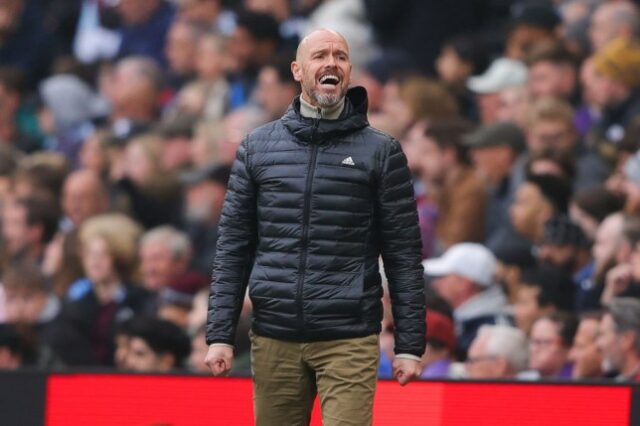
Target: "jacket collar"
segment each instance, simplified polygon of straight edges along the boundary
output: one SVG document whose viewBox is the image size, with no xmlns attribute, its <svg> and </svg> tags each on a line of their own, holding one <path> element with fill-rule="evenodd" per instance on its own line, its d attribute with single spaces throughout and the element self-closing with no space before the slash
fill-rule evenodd
<svg viewBox="0 0 640 426">
<path fill-rule="evenodd" d="M 349 134 L 368 126 L 367 113 L 367 109 L 368 103 L 366 90 L 362 87 L 349 88 L 345 97 L 345 104 L 339 119 L 331 120 L 320 118 L 308 118 L 303 116 L 300 111 L 300 96 L 295 98 L 287 111 L 281 119 L 282 123 L 295 137 L 304 142 L 309 143 L 321 143 L 344 135 Z"/>
</svg>

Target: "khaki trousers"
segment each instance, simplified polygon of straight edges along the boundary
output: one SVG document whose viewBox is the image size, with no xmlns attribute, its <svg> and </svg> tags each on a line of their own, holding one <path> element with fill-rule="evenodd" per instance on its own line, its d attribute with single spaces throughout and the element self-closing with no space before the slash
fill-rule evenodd
<svg viewBox="0 0 640 426">
<path fill-rule="evenodd" d="M 319 395 L 324 426 L 345 425 L 371 425 L 373 401 L 376 384 L 379 359 L 379 342 L 376 334 L 362 338 L 344 339 L 323 342 L 301 343 L 290 342 L 267 338 L 251 334 L 251 356 L 254 396 L 254 413 L 257 426 L 301 426 L 309 424 L 314 398 Z"/>
</svg>

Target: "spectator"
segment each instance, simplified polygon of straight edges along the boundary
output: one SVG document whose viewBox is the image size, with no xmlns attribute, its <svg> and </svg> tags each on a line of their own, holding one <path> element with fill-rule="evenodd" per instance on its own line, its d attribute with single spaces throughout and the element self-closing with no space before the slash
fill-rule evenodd
<svg viewBox="0 0 640 426">
<path fill-rule="evenodd" d="M 58 210 L 55 201 L 47 194 L 39 194 L 28 197 L 22 197 L 6 201 L 3 207 L 2 222 L 2 234 L 6 251 L 5 256 L 5 262 L 11 262 L 21 260 L 30 260 L 34 262 L 40 262 L 44 254 L 46 244 L 50 242 L 56 232 L 58 220 Z"/>
<path fill-rule="evenodd" d="M 541 379 L 570 379 L 572 372 L 572 366 L 568 361 L 568 354 L 573 342 L 574 337 L 578 324 L 576 318 L 569 314 L 561 312 L 544 316 L 535 321 L 532 328 L 529 344 L 529 367 L 537 373 Z"/>
<path fill-rule="evenodd" d="M 300 93 L 300 86 L 294 79 L 290 69 L 291 65 L 292 59 L 287 57 L 282 56 L 276 58 L 271 62 L 263 67 L 258 76 L 258 82 L 256 92 L 256 97 L 261 106 L 267 114 L 269 120 L 279 119 L 287 110 L 292 99 Z"/>
<path fill-rule="evenodd" d="M 109 207 L 109 200 L 106 187 L 98 175 L 93 170 L 79 170 L 68 175 L 63 186 L 62 206 L 66 222 L 64 226 L 65 230 L 70 230 L 81 226 L 83 222 L 92 217 L 106 212 Z"/>
<path fill-rule="evenodd" d="M 80 230 L 80 241 L 82 245 L 82 261 L 86 278 L 75 282 L 70 288 L 61 315 L 65 325 L 75 337 L 68 341 L 69 348 L 73 348 L 75 359 L 74 365 L 113 365 L 115 348 L 114 333 L 118 323 L 146 310 L 148 302 L 148 293 L 132 283 L 136 265 L 136 245 L 142 229 L 129 218 L 120 214 L 106 214 L 94 217 L 84 222 Z"/>
<path fill-rule="evenodd" d="M 590 254 L 590 246 L 585 236 L 580 227 L 565 216 L 556 216 L 549 219 L 545 222 L 543 236 L 537 246 L 537 256 L 540 261 L 554 266 L 569 274 L 573 275 L 586 266 L 591 261 Z"/>
<path fill-rule="evenodd" d="M 597 345 L 598 331 L 601 315 L 588 313 L 582 315 L 574 339 L 573 344 L 568 356 L 568 360 L 573 363 L 572 378 L 580 380 L 585 379 L 593 379 L 602 377 L 602 355 Z"/>
<path fill-rule="evenodd" d="M 47 78 L 41 83 L 39 92 L 43 105 L 39 112 L 39 121 L 41 129 L 46 134 L 45 146 L 48 150 L 63 153 L 73 166 L 77 165 L 79 152 L 86 138 L 95 131 L 92 121 L 108 115 L 108 106 L 105 100 L 101 98 L 85 83 L 76 76 L 62 74 Z"/>
<path fill-rule="evenodd" d="M 528 336 L 535 321 L 542 316 L 573 308 L 573 299 L 574 289 L 570 276 L 553 267 L 546 266 L 539 268 L 526 269 L 522 272 L 519 284 L 515 291 L 512 309 L 516 325 Z"/>
<path fill-rule="evenodd" d="M 194 129 L 197 119 L 193 116 L 184 115 L 165 120 L 159 127 L 158 131 L 161 141 L 161 164 L 164 171 L 170 173 L 177 173 L 185 170 L 189 168 L 191 164 L 191 142 L 194 133 Z"/>
<path fill-rule="evenodd" d="M 623 38 L 628 40 L 638 36 L 640 31 L 640 17 L 636 5 L 629 1 L 620 1 L 618 2 L 602 2 L 595 11 L 592 16 L 589 32 L 590 39 L 594 53 L 602 50 L 608 43 L 617 38 Z"/>
<path fill-rule="evenodd" d="M 146 232 L 141 240 L 139 249 L 141 278 L 143 286 L 151 292 L 159 292 L 181 277 L 187 274 L 193 253 L 191 245 L 186 234 L 170 226 L 162 226 Z"/>
<path fill-rule="evenodd" d="M 578 282 L 576 297 L 576 310 L 581 311 L 599 309 L 601 296 L 605 287 L 605 280 L 608 272 L 616 265 L 618 253 L 624 241 L 623 235 L 624 225 L 624 216 L 620 213 L 615 213 L 606 217 L 598 228 L 595 241 L 592 247 L 593 265 L 590 275 L 579 277 L 583 279 Z"/>
<path fill-rule="evenodd" d="M 142 55 L 153 59 L 158 65 L 165 66 L 167 61 L 163 47 L 170 26 L 174 16 L 174 12 L 172 4 L 163 0 L 121 0 L 118 5 L 118 11 L 123 23 L 121 30 L 121 42 L 118 57 L 122 58 L 135 55 Z"/>
<path fill-rule="evenodd" d="M 230 91 L 229 85 L 225 78 L 224 72 L 227 66 L 229 52 L 225 40 L 220 36 L 212 32 L 201 37 L 198 43 L 197 50 L 197 55 L 195 65 L 198 79 L 196 84 L 200 84 L 200 91 L 203 92 L 204 100 L 201 112 L 205 118 L 213 120 L 220 120 L 228 112 Z"/>
<path fill-rule="evenodd" d="M 195 76 L 196 70 L 197 47 L 200 39 L 206 30 L 205 28 L 182 20 L 175 20 L 171 25 L 168 31 L 165 45 L 165 54 L 168 61 L 168 86 L 175 91 L 179 90 L 184 84 Z"/>
<path fill-rule="evenodd" d="M 497 113 L 499 106 L 499 96 L 502 91 L 511 88 L 525 85 L 528 77 L 528 72 L 526 66 L 520 61 L 504 58 L 498 58 L 492 62 L 482 75 L 470 77 L 467 81 L 467 87 L 476 95 L 476 99 L 479 109 L 480 122 L 484 125 L 493 124 L 498 121 Z"/>
<path fill-rule="evenodd" d="M 237 16 L 236 28 L 230 38 L 230 55 L 232 60 L 231 93 L 230 103 L 232 109 L 245 105 L 249 99 L 256 85 L 258 72 L 262 66 L 266 65 L 278 50 L 280 46 L 281 39 L 277 23 L 273 17 L 267 14 L 252 12 L 243 12 Z"/>
<path fill-rule="evenodd" d="M 514 378 L 527 367 L 526 336 L 521 331 L 513 327 L 505 325 L 483 325 L 479 330 L 469 349 L 469 355 L 465 363 L 466 377 L 472 379 L 503 379 Z"/>
<path fill-rule="evenodd" d="M 186 334 L 177 326 L 170 322 L 159 319 L 142 317 L 132 322 L 130 328 L 130 341 L 124 365 L 128 371 L 150 373 L 164 373 L 174 370 L 181 369 L 190 352 L 190 341 Z"/>
<path fill-rule="evenodd" d="M 172 322 L 187 332 L 189 324 L 189 315 L 193 306 L 193 301 L 195 296 L 199 290 L 206 288 L 209 283 L 205 275 L 193 274 L 185 274 L 172 280 L 170 284 L 159 292 L 158 299 L 158 306 L 157 317 Z"/>
<path fill-rule="evenodd" d="M 451 305 L 454 310 L 453 314 L 457 332 L 458 345 L 457 356 L 460 360 L 466 358 L 467 351 L 479 328 L 485 324 L 508 324 L 512 322 L 508 310 L 507 300 L 501 290 L 495 283 L 494 278 L 496 267 L 496 259 L 486 248 L 479 244 L 473 243 L 461 243 L 451 246 L 441 257 L 424 261 L 425 274 L 434 278 L 432 285 L 436 292 Z"/>
<path fill-rule="evenodd" d="M 222 0 L 177 0 L 178 14 L 178 18 L 183 19 L 196 24 L 209 27 L 212 31 L 219 32 L 224 35 L 228 35 L 233 31 L 233 27 L 235 23 L 235 19 L 232 13 L 223 10 Z"/>
<path fill-rule="evenodd" d="M 523 133 L 515 124 L 501 123 L 481 128 L 463 138 L 463 143 L 469 147 L 472 160 L 478 172 L 484 181 L 488 192 L 485 232 L 487 241 L 495 235 L 496 231 L 508 221 L 508 209 L 513 199 L 518 183 L 514 181 L 514 177 L 511 172 L 517 162 L 523 161 L 518 156 L 524 149 L 525 142 Z"/>
<path fill-rule="evenodd" d="M 617 39 L 610 42 L 599 51 L 593 55 L 594 76 L 585 81 L 585 89 L 591 93 L 593 102 L 596 107 L 600 108 L 602 115 L 596 123 L 589 136 L 593 144 L 597 146 L 601 155 L 611 161 L 614 160 L 616 146 L 624 137 L 626 128 L 640 111 L 640 96 L 636 90 L 640 84 L 640 75 L 637 71 L 640 63 L 640 45 L 638 41 Z"/>
<path fill-rule="evenodd" d="M 231 169 L 227 166 L 221 165 L 212 165 L 184 175 L 182 180 L 185 187 L 185 212 L 187 232 L 193 245 L 194 256 L 192 262 L 194 268 L 205 275 L 209 275 L 212 263 L 215 255 L 218 232 L 217 227 Z"/>
<path fill-rule="evenodd" d="M 113 130 L 122 134 L 129 134 L 135 129 L 141 127 L 148 127 L 157 116 L 159 109 L 160 92 L 163 88 L 163 77 L 161 69 L 150 59 L 140 56 L 132 56 L 121 60 L 117 63 L 113 72 L 113 84 L 110 92 L 102 94 L 111 102 L 112 111 L 110 120 Z M 142 0 L 126 0 L 138 2 Z"/>
<path fill-rule="evenodd" d="M 505 56 L 512 59 L 521 60 L 525 60 L 532 50 L 538 45 L 555 39 L 558 27 L 561 21 L 553 6 L 545 2 L 525 2 L 512 9 L 512 22 L 511 27 L 506 37 Z"/>
<path fill-rule="evenodd" d="M 573 188 L 580 189 L 602 184 L 611 173 L 611 168 L 600 156 L 580 143 L 578 139 L 578 134 L 574 126 L 574 113 L 569 104 L 561 100 L 550 98 L 537 100 L 530 108 L 527 126 L 527 146 L 532 156 L 544 149 L 549 149 L 565 153 L 576 159 L 576 178 L 573 184 Z"/>
<path fill-rule="evenodd" d="M 435 121 L 427 126 L 421 149 L 421 178 L 425 181 L 430 192 L 435 195 L 439 216 L 436 229 L 439 247 L 446 249 L 459 242 L 482 242 L 484 238 L 486 195 L 483 183 L 471 167 L 467 147 L 463 145 L 460 138 L 472 128 L 470 124 L 462 120 L 453 119 L 448 121 Z"/>
<path fill-rule="evenodd" d="M 203 169 L 214 164 L 219 162 L 218 146 L 225 143 L 224 127 L 222 121 L 202 121 L 196 124 L 194 131 L 194 137 L 191 142 L 190 152 L 191 158 L 191 163 L 195 169 Z"/>
<path fill-rule="evenodd" d="M 123 196 L 127 197 L 132 214 L 147 229 L 166 224 L 178 224 L 180 216 L 180 197 L 179 185 L 175 176 L 164 171 L 162 165 L 162 142 L 157 135 L 148 134 L 132 139 L 125 148 L 124 165 L 124 176 L 116 183 L 116 187 Z"/>
<path fill-rule="evenodd" d="M 602 367 L 605 373 L 610 375 L 614 374 L 617 381 L 640 381 L 640 301 L 632 298 L 617 298 L 612 300 L 607 311 L 600 322 L 597 344 L 602 354 L 603 360 Z"/>
<path fill-rule="evenodd" d="M 575 102 L 577 94 L 578 84 L 578 73 L 576 61 L 574 57 L 560 41 L 547 43 L 538 45 L 533 49 L 527 58 L 527 63 L 529 70 L 529 77 L 528 86 L 533 98 L 550 97 L 559 98 L 571 102 Z"/>
</svg>

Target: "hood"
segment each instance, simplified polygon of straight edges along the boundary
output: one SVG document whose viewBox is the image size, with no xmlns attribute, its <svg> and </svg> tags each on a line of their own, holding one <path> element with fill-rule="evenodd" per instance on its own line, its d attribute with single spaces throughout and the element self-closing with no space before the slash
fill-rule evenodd
<svg viewBox="0 0 640 426">
<path fill-rule="evenodd" d="M 317 119 L 303 117 L 300 112 L 300 96 L 296 97 L 281 120 L 284 126 L 297 138 L 302 141 L 309 143 L 313 142 L 320 143 L 354 132 L 368 126 L 367 114 L 368 102 L 366 90 L 362 87 L 349 88 L 345 97 L 345 107 L 341 116 L 337 120 Z"/>
<path fill-rule="evenodd" d="M 509 315 L 509 306 L 506 297 L 500 288 L 496 284 L 479 293 L 457 308 L 454 312 L 454 317 L 457 322 L 467 321 L 484 316 L 502 316 Z"/>
<path fill-rule="evenodd" d="M 93 91 L 91 87 L 77 77 L 72 75 L 61 74 L 50 77 L 46 79 L 40 84 L 39 91 L 40 96 L 45 106 L 51 110 L 55 121 L 56 131 L 60 132 L 96 118 L 107 115 L 109 111 L 106 101 Z"/>
</svg>

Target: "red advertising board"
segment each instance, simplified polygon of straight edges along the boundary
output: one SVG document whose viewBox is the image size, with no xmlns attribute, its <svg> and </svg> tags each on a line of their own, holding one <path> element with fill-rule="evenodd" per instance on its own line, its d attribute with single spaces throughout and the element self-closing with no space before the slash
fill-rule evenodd
<svg viewBox="0 0 640 426">
<path fill-rule="evenodd" d="M 425 426 L 487 425 L 496 426 L 550 426 L 559 425 L 602 426 L 630 425 L 632 387 L 619 386 L 559 385 L 548 384 L 510 383 L 416 382 L 404 387 L 390 381 L 380 381 L 378 387 L 374 409 L 374 425 Z M 250 379 L 167 376 L 146 376 L 70 374 L 49 376 L 47 384 L 45 420 L 48 426 L 94 425 L 143 425 L 148 426 L 253 425 L 251 384 Z M 317 405 L 311 425 L 321 425 L 320 417 Z"/>
</svg>

